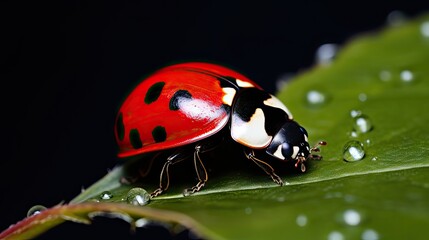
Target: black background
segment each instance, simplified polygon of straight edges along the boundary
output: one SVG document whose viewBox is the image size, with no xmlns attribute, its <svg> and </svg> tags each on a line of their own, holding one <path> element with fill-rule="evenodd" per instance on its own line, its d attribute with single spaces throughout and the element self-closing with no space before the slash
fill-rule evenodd
<svg viewBox="0 0 429 240">
<path fill-rule="evenodd" d="M 142 77 L 163 66 L 182 61 L 199 60 L 220 63 L 240 71 L 262 85 L 267 91 L 275 93 L 275 81 L 285 73 L 297 73 L 312 66 L 314 62 L 314 53 L 321 44 L 330 43 L 343 44 L 358 33 L 376 30 L 385 25 L 387 17 L 393 10 L 400 10 L 405 16 L 413 17 L 429 9 L 427 1 L 413 0 L 400 2 L 390 1 L 303 1 L 296 1 L 119 1 L 113 2 L 77 1 L 28 2 L 16 1 L 4 1 L 0 2 L 1 50 L 1 80 L 2 142 L 0 166 L 0 206 L 1 214 L 0 231 L 26 216 L 27 209 L 36 204 L 51 206 L 71 199 L 104 175 L 117 163 L 115 142 L 113 132 L 114 119 L 121 102 Z M 128 225 L 118 221 L 97 223 L 94 228 L 67 224 L 42 237 L 64 239 L 94 234 L 98 237 L 128 236 Z M 167 231 L 155 228 L 155 230 L 146 230 L 145 234 L 159 234 L 154 239 L 170 238 Z M 188 236 L 183 233 L 180 238 Z"/>
</svg>

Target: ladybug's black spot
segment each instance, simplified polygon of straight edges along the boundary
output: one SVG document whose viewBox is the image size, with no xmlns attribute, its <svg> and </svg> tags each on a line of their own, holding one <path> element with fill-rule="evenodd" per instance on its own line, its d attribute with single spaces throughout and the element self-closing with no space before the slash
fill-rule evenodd
<svg viewBox="0 0 429 240">
<path fill-rule="evenodd" d="M 122 141 L 124 139 L 125 131 L 125 127 L 123 121 L 123 115 L 124 114 L 120 113 L 117 119 L 116 125 L 116 129 L 117 135 L 119 140 Z"/>
<path fill-rule="evenodd" d="M 161 142 L 162 142 L 166 140 L 166 136 L 167 136 L 165 128 L 161 126 L 156 126 L 152 131 L 152 135 L 156 143 Z"/>
<path fill-rule="evenodd" d="M 183 98 L 191 99 L 192 97 L 192 95 L 186 90 L 178 90 L 178 92 L 177 90 L 171 99 L 170 98 L 169 109 L 172 110 L 178 110 L 180 109 L 179 104 L 179 100 Z"/>
<path fill-rule="evenodd" d="M 165 82 L 157 82 L 150 87 L 147 92 L 144 100 L 146 104 L 149 104 L 157 100 L 160 95 L 165 84 Z"/>
<path fill-rule="evenodd" d="M 131 129 L 129 135 L 130 142 L 134 149 L 138 149 L 142 147 L 143 145 L 140 138 L 140 135 L 137 129 Z"/>
</svg>

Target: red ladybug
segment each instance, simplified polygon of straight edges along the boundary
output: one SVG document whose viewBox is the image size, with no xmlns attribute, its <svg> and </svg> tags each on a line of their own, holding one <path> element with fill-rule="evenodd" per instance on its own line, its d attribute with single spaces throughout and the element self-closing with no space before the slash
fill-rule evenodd
<svg viewBox="0 0 429 240">
<path fill-rule="evenodd" d="M 220 143 L 217 132 L 243 145 L 245 156 L 254 162 L 268 174 L 276 184 L 283 185 L 281 178 L 275 174 L 274 170 L 264 159 L 256 156 L 272 157 L 284 161 L 294 161 L 296 167 L 300 166 L 302 172 L 306 172 L 305 161 L 309 158 L 319 157 L 311 154 L 312 151 L 318 151 L 318 145 L 325 145 L 322 141 L 315 147 L 309 148 L 307 131 L 292 119 L 292 115 L 283 103 L 272 95 L 266 92 L 255 83 L 240 73 L 221 66 L 207 63 L 194 62 L 172 65 L 159 70 L 142 81 L 131 93 L 120 108 L 115 125 L 115 135 L 119 148 L 119 157 L 127 157 L 145 153 L 170 149 L 176 149 L 166 160 L 160 175 L 160 186 L 152 193 L 152 197 L 158 196 L 169 187 L 169 167 L 174 164 L 187 158 L 193 158 L 195 168 L 199 181 L 195 186 L 184 191 L 185 196 L 199 191 L 209 179 L 200 154 L 211 150 Z"/>
</svg>

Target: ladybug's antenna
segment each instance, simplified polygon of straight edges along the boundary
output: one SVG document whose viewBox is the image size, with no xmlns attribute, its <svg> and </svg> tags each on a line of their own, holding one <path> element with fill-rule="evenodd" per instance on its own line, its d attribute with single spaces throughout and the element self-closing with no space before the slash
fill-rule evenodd
<svg viewBox="0 0 429 240">
<path fill-rule="evenodd" d="M 314 147 L 310 149 L 310 153 L 315 152 L 320 152 L 319 146 L 323 146 L 327 145 L 327 142 L 323 141 L 321 141 L 317 143 Z M 322 156 L 318 155 L 311 154 L 307 157 L 314 160 L 318 160 L 322 159 Z"/>
<path fill-rule="evenodd" d="M 320 151 L 319 147 L 322 146 L 328 145 L 327 144 L 327 142 L 323 141 L 319 141 L 321 142 L 318 142 L 315 146 L 310 149 L 310 152 L 320 152 Z"/>
</svg>

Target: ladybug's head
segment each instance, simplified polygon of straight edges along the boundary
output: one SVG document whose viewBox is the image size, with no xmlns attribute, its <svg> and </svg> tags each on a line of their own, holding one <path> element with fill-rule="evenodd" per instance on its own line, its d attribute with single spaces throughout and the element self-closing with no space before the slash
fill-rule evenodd
<svg viewBox="0 0 429 240">
<path fill-rule="evenodd" d="M 308 141 L 308 134 L 306 130 L 295 121 L 291 120 L 286 122 L 275 135 L 270 144 L 266 149 L 266 153 L 278 159 L 283 160 L 290 160 L 294 161 L 296 167 L 300 166 L 302 172 L 306 172 L 305 162 L 311 155 L 310 153 L 313 151 L 318 151 L 318 145 L 323 145 L 326 143 L 320 142 L 315 148 L 310 148 Z"/>
</svg>

